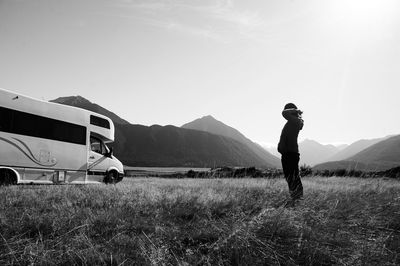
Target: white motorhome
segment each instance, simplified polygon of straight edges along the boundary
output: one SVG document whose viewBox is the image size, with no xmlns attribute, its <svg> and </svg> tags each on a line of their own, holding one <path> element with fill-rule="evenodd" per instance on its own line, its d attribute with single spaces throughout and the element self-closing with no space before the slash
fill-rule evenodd
<svg viewBox="0 0 400 266">
<path fill-rule="evenodd" d="M 108 117 L 79 108 L 38 100 L 9 91 L 0 88 L 0 184 L 54 184 L 71 183 L 76 184 L 99 183 L 115 183 L 121 181 L 123 177 L 123 165 L 113 154 L 112 150 L 105 145 L 114 141 L 114 124 Z"/>
</svg>

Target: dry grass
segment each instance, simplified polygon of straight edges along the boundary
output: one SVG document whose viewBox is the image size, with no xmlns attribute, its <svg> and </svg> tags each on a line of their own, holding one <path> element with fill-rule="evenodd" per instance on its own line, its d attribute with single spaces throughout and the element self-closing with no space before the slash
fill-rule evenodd
<svg viewBox="0 0 400 266">
<path fill-rule="evenodd" d="M 115 186 L 98 185 L 82 186 L 13 186 L 0 188 L 0 265 L 8 265 L 166 265 L 363 265 L 367 264 L 384 265 L 395 265 L 400 263 L 400 181 L 387 179 L 323 178 L 304 178 L 305 198 L 297 207 L 289 209 L 281 208 L 287 196 L 287 184 L 281 179 L 126 179 Z"/>
</svg>

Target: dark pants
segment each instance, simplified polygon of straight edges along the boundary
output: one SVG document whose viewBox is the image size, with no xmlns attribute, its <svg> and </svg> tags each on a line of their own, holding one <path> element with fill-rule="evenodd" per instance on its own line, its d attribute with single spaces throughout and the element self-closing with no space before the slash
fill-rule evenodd
<svg viewBox="0 0 400 266">
<path fill-rule="evenodd" d="M 288 184 L 290 195 L 293 200 L 301 198 L 303 195 L 303 188 L 299 174 L 299 167 L 298 165 L 300 157 L 299 153 L 283 153 L 282 156 L 281 160 L 284 174 L 286 180 Z"/>
</svg>

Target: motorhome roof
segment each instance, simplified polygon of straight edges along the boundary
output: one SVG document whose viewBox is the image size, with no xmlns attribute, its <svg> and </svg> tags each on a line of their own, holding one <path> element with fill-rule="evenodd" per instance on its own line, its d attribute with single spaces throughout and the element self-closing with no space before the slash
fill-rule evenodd
<svg viewBox="0 0 400 266">
<path fill-rule="evenodd" d="M 15 109 L 20 111 L 37 114 L 51 118 L 87 126 L 89 130 L 103 137 L 106 142 L 114 141 L 114 126 L 111 119 L 103 115 L 77 107 L 70 106 L 41 100 L 0 88 L 0 106 L 2 106 Z M 92 115 L 107 120 L 110 124 L 110 129 L 90 124 L 90 116 Z M 15 102 L 18 101 L 18 104 Z"/>
</svg>

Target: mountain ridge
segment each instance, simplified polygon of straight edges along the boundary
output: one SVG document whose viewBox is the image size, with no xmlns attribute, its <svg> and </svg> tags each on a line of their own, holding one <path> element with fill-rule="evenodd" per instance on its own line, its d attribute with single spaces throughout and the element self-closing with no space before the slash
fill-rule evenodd
<svg viewBox="0 0 400 266">
<path fill-rule="evenodd" d="M 319 164 L 314 167 L 315 170 L 329 170 L 340 169 L 340 168 L 349 170 L 356 169 L 354 170 L 374 171 L 378 171 L 387 170 L 391 168 L 396 167 L 400 165 L 400 135 L 396 135 L 388 138 L 384 138 L 380 141 L 372 145 L 365 149 L 350 157 L 345 160 L 334 161 L 330 161 L 325 163 Z"/>
<path fill-rule="evenodd" d="M 325 162 L 325 160 L 333 155 L 339 151 L 339 149 L 335 146 L 331 144 L 327 144 L 325 145 L 318 142 L 314 140 L 306 139 L 299 143 L 300 160 L 300 164 L 304 164 L 312 166 L 317 164 L 320 163 Z"/>
<path fill-rule="evenodd" d="M 339 151 L 331 157 L 327 159 L 329 160 L 327 161 L 336 161 L 345 160 L 355 155 L 365 149 L 377 143 L 390 137 L 392 136 L 391 135 L 384 137 L 380 138 L 368 139 L 361 139 L 352 143 L 345 148 Z"/>
<path fill-rule="evenodd" d="M 110 111 L 95 103 L 90 102 L 90 101 L 83 97 L 78 95 L 79 96 L 72 96 L 60 97 L 50 101 L 50 102 L 62 104 L 77 107 L 88 110 L 98 113 L 102 114 L 110 118 L 114 123 L 123 124 L 130 124 L 129 122 L 123 119 L 114 113 Z"/>
<path fill-rule="evenodd" d="M 244 144 L 248 147 L 263 160 L 277 167 L 281 166 L 280 159 L 266 150 L 260 145 L 252 141 L 243 135 L 241 132 L 234 128 L 227 125 L 211 116 L 212 115 L 208 115 L 194 120 L 181 126 L 181 128 L 192 129 L 207 132 L 213 134 L 220 135 L 231 138 Z"/>
<path fill-rule="evenodd" d="M 242 143 L 230 138 L 196 130 L 180 128 L 171 125 L 165 126 L 155 125 L 149 126 L 137 125 L 131 124 L 114 113 L 80 96 L 69 96 L 67 97 L 60 97 L 50 102 L 73 106 L 96 112 L 107 116 L 114 121 L 115 129 L 115 141 L 113 144 L 115 154 L 125 165 L 134 166 L 144 166 L 177 167 L 181 166 L 200 167 L 231 166 L 243 166 L 245 167 L 254 166 L 262 168 L 272 168 L 276 166 L 262 160 L 250 149 Z"/>
</svg>

